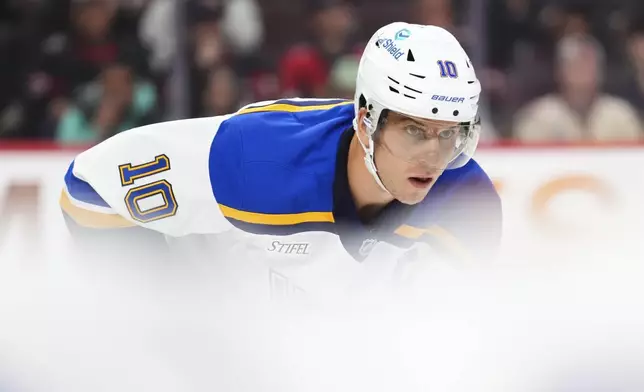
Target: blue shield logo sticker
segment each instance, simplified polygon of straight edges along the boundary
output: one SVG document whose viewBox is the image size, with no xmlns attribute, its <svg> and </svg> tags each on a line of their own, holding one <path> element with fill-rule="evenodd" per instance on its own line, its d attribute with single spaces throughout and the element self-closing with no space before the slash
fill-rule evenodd
<svg viewBox="0 0 644 392">
<path fill-rule="evenodd" d="M 410 37 L 411 35 L 411 31 L 407 29 L 403 29 L 399 31 L 398 31 L 395 36 L 395 40 L 404 40 Z"/>
</svg>

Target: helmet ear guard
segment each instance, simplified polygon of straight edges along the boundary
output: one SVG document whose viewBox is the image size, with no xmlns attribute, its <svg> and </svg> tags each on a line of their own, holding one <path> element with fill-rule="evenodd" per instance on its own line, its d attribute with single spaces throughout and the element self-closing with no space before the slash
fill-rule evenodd
<svg viewBox="0 0 644 392">
<path fill-rule="evenodd" d="M 368 110 L 367 114 L 363 117 L 362 122 L 367 129 L 367 134 L 368 140 L 366 145 L 358 135 L 356 135 L 359 143 L 364 151 L 364 162 L 367 169 L 381 189 L 388 194 L 391 194 L 386 188 L 378 175 L 374 157 L 375 143 L 373 139 L 373 136 L 376 130 L 373 123 L 373 113 L 369 110 L 369 106 L 373 109 L 373 105 L 368 106 L 367 101 L 364 95 L 360 95 L 359 101 L 360 103 L 360 108 L 364 107 Z M 358 133 L 358 119 L 356 115 L 353 122 L 354 124 L 354 130 Z"/>
</svg>

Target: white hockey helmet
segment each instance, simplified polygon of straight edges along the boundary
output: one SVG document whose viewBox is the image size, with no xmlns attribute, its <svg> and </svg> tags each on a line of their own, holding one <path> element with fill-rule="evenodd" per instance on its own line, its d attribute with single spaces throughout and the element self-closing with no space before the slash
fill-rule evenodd
<svg viewBox="0 0 644 392">
<path fill-rule="evenodd" d="M 370 39 L 361 58 L 356 83 L 354 125 L 356 129 L 359 109 L 366 106 L 369 114 L 365 121 L 369 135 L 369 146 L 362 145 L 366 152 L 365 161 L 368 168 L 378 183 L 385 189 L 376 173 L 376 168 L 373 159 L 373 136 L 381 119 L 383 109 L 414 117 L 426 119 L 457 122 L 462 125 L 460 138 L 446 169 L 460 168 L 467 163 L 475 152 L 478 143 L 480 130 L 478 115 L 478 105 L 481 86 L 469 57 L 456 38 L 444 28 L 396 22 L 380 28 Z"/>
</svg>

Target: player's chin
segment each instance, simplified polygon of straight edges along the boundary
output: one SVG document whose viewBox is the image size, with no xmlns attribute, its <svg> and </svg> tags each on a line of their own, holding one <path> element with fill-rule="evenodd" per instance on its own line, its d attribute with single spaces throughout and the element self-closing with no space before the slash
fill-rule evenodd
<svg viewBox="0 0 644 392">
<path fill-rule="evenodd" d="M 411 205 L 417 204 L 424 200 L 433 185 L 433 181 L 425 182 L 423 187 L 420 183 L 412 184 L 408 184 L 404 187 L 405 191 L 403 195 L 399 195 L 398 199 L 401 203 Z"/>
</svg>

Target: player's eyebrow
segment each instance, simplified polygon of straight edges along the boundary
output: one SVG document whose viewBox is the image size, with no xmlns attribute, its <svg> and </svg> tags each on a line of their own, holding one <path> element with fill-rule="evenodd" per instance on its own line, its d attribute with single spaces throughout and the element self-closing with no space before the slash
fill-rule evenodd
<svg viewBox="0 0 644 392">
<path fill-rule="evenodd" d="M 400 116 L 399 120 L 396 122 L 400 123 L 411 122 L 422 127 L 426 127 L 426 124 L 425 124 L 420 121 L 410 117 L 404 116 Z"/>
<path fill-rule="evenodd" d="M 399 124 L 412 123 L 424 129 L 436 127 L 450 127 L 458 125 L 458 123 L 445 123 L 441 122 L 440 124 L 436 124 L 430 121 L 430 123 L 425 123 L 420 120 L 408 116 L 397 114 L 397 116 L 394 120 L 395 123 Z"/>
</svg>

